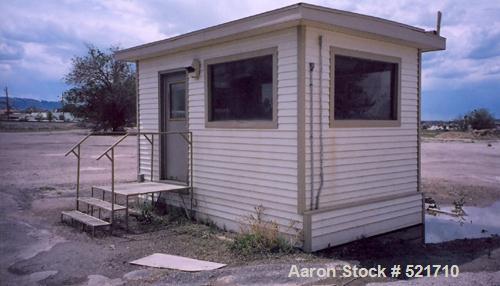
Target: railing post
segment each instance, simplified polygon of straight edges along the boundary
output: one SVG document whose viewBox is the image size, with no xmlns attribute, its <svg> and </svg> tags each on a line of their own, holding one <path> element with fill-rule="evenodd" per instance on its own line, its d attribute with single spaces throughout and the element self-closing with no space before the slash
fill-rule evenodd
<svg viewBox="0 0 500 286">
<path fill-rule="evenodd" d="M 189 132 L 189 139 L 190 161 L 190 174 L 189 178 L 190 194 L 190 206 L 191 212 L 193 209 L 194 189 L 193 180 L 193 137 L 192 132 Z"/>
<path fill-rule="evenodd" d="M 190 170 L 189 177 L 189 186 L 193 187 L 193 146 L 192 133 L 190 132 L 188 133 L 189 137 L 189 141 L 188 145 L 189 149 L 189 154 L 190 158 L 189 159 L 190 161 L 189 166 Z"/>
<path fill-rule="evenodd" d="M 150 180 L 153 181 L 153 177 L 154 171 L 153 173 L 154 161 L 154 134 L 151 134 L 151 155 L 150 176 Z"/>
<path fill-rule="evenodd" d="M 79 199 L 80 181 L 80 153 L 81 147 L 82 146 L 78 145 L 77 150 L 77 176 L 76 193 L 76 210 L 79 210 Z"/>
<path fill-rule="evenodd" d="M 112 178 L 111 185 L 112 194 L 111 199 L 111 210 L 110 223 L 113 224 L 114 216 L 115 195 L 115 189 L 114 166 L 114 148 L 112 148 L 111 151 L 111 174 Z"/>
</svg>

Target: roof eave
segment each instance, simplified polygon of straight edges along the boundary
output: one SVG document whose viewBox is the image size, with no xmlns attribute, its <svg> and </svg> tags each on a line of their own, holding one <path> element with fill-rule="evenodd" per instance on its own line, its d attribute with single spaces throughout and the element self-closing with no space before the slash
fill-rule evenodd
<svg viewBox="0 0 500 286">
<path fill-rule="evenodd" d="M 149 58 L 184 50 L 197 48 L 231 40 L 235 40 L 302 24 L 320 25 L 324 28 L 349 33 L 360 34 L 366 37 L 378 39 L 414 47 L 424 52 L 443 50 L 446 48 L 446 39 L 432 32 L 427 32 L 422 29 L 383 19 L 301 3 L 226 23 L 163 40 L 122 50 L 115 53 L 116 60 L 135 61 L 140 59 Z"/>
<path fill-rule="evenodd" d="M 140 59 L 153 57 L 182 50 L 197 48 L 223 42 L 229 39 L 233 40 L 298 25 L 300 21 L 300 15 L 299 4 L 295 4 L 290 6 L 256 15 L 221 24 L 163 40 L 142 45 L 118 51 L 115 54 L 116 60 L 135 61 Z"/>
<path fill-rule="evenodd" d="M 431 51 L 444 50 L 446 46 L 446 39 L 432 32 L 428 32 L 422 29 L 391 21 L 369 16 L 335 10 L 313 5 L 307 5 L 302 11 L 302 17 L 306 23 L 316 23 L 327 29 L 335 30 L 348 33 L 361 34 L 366 37 L 371 38 L 382 38 L 383 40 L 414 47 L 419 49 L 424 52 Z M 333 18 L 332 13 L 336 15 Z"/>
</svg>

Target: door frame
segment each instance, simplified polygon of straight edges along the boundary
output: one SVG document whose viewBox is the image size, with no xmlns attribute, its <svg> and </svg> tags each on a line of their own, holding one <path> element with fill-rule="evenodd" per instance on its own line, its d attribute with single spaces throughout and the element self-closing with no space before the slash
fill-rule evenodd
<svg viewBox="0 0 500 286">
<path fill-rule="evenodd" d="M 163 111 L 163 101 L 162 103 L 163 85 L 162 78 L 171 74 L 179 74 L 184 73 L 185 88 L 186 92 L 185 97 L 185 104 L 186 110 L 185 114 L 186 130 L 188 133 L 189 129 L 189 110 L 188 106 L 189 100 L 188 101 L 189 86 L 188 73 L 185 67 L 177 68 L 163 70 L 159 71 L 157 80 L 158 84 L 158 98 L 157 96 L 158 104 L 158 132 L 167 132 L 165 123 L 166 115 Z M 166 162 L 164 162 L 164 152 L 167 152 L 164 148 L 163 137 L 160 135 L 158 139 L 158 146 L 159 151 L 157 156 L 159 156 L 158 177 L 159 181 L 169 181 L 163 177 L 165 173 Z M 181 183 L 181 181 L 170 181 L 174 183 Z M 189 165 L 189 157 L 188 160 Z"/>
</svg>

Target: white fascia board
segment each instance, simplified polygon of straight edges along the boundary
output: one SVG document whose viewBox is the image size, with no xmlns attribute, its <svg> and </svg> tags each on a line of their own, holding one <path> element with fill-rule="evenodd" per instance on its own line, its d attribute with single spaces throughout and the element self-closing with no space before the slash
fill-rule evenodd
<svg viewBox="0 0 500 286">
<path fill-rule="evenodd" d="M 314 25 L 327 29 L 356 34 L 364 37 L 378 39 L 418 48 L 424 52 L 429 51 L 444 50 L 446 46 L 446 39 L 432 32 L 428 32 L 419 28 L 375 17 L 301 3 L 275 10 L 218 25 L 167 39 L 138 46 L 116 52 L 115 57 L 119 60 L 134 61 L 189 49 L 199 48 L 231 40 L 235 40 L 282 29 L 302 24 Z"/>
<path fill-rule="evenodd" d="M 308 5 L 302 8 L 301 18 L 305 21 L 311 23 L 317 23 L 326 28 L 330 28 L 334 30 L 356 33 L 361 34 L 370 38 L 377 38 L 388 41 L 418 48 L 424 51 L 445 50 L 446 39 L 431 32 L 427 32 L 422 29 L 379 18 L 336 10 L 316 6 Z"/>
</svg>

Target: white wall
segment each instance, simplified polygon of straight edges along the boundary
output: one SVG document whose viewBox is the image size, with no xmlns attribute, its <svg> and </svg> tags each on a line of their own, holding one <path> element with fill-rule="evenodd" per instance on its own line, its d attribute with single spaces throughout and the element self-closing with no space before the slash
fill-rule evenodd
<svg viewBox="0 0 500 286">
<path fill-rule="evenodd" d="M 188 109 L 189 113 L 189 130 L 193 132 L 194 148 L 194 180 L 196 209 L 201 216 L 206 216 L 220 225 L 238 231 L 242 218 L 254 212 L 254 207 L 262 204 L 269 219 L 277 221 L 285 233 L 291 221 L 298 221 L 301 228 L 302 216 L 297 214 L 297 86 L 297 30 L 293 28 L 237 41 L 166 56 L 139 61 L 139 91 L 140 125 L 141 131 L 158 131 L 158 71 L 189 66 L 194 58 L 199 58 L 203 64 L 199 80 L 189 79 Z M 278 46 L 278 129 L 258 130 L 205 128 L 205 73 L 203 61 L 207 59 L 253 51 Z M 141 156 L 140 172 L 149 180 L 150 166 L 150 152 L 149 143 L 142 138 L 140 146 Z M 158 175 L 158 149 L 156 149 L 154 159 L 155 180 Z"/>
<path fill-rule="evenodd" d="M 415 225 L 420 223 L 422 218 L 422 198 L 420 193 L 413 193 L 415 194 L 383 201 L 373 202 L 369 204 L 355 205 L 347 208 L 333 209 L 332 210 L 305 215 L 310 217 L 305 219 L 311 222 L 310 245 L 305 247 L 310 251 L 320 250 L 328 247 L 342 244 L 366 237 L 372 236 Z"/>
<path fill-rule="evenodd" d="M 319 182 L 319 88 L 319 53 L 318 36 L 323 34 L 323 97 L 321 98 L 323 107 L 324 185 L 320 198 L 320 209 L 367 199 L 374 199 L 385 196 L 412 193 L 418 194 L 407 205 L 403 205 L 397 200 L 391 202 L 387 207 L 392 210 L 393 217 L 404 219 L 407 212 L 411 214 L 404 225 L 421 223 L 421 204 L 417 190 L 417 123 L 418 53 L 417 49 L 350 35 L 309 27 L 306 31 L 306 70 L 310 62 L 314 62 L 316 66 L 313 76 L 314 136 L 314 169 L 315 195 Z M 330 60 L 330 50 L 331 46 L 401 58 L 402 65 L 401 92 L 401 127 L 367 128 L 329 128 Z M 361 235 L 368 235 L 374 231 L 367 231 L 371 226 L 388 231 L 402 226 L 395 220 L 387 220 L 384 209 L 370 212 L 369 220 L 360 219 L 352 222 L 350 227 L 346 227 L 342 235 L 346 239 L 338 239 L 338 234 L 334 235 L 337 212 L 332 212 L 329 218 L 332 227 L 322 231 L 322 246 L 327 239 L 345 242 L 352 240 Z M 306 209 L 310 206 L 310 177 L 309 110 L 309 72 L 306 73 Z M 351 208 L 361 212 L 368 212 L 372 207 L 368 205 Z M 314 216 L 312 220 L 313 236 L 318 235 Z M 329 231 L 331 235 L 324 238 L 325 231 Z"/>
</svg>

